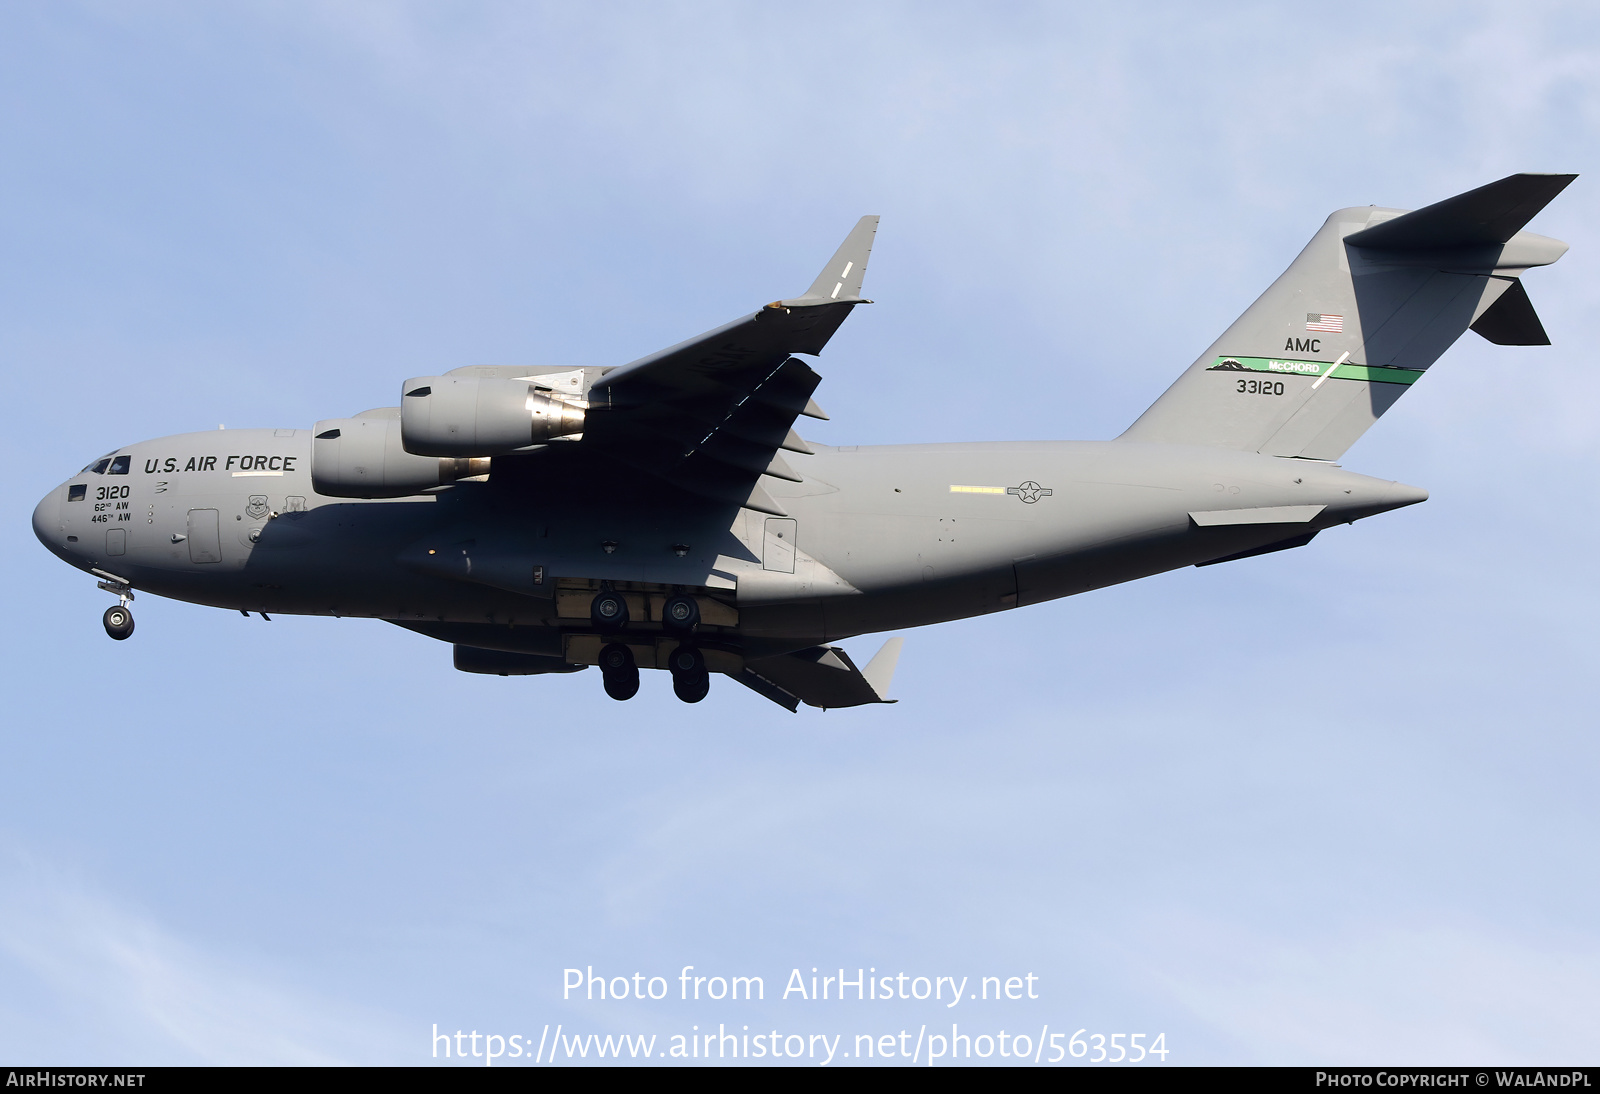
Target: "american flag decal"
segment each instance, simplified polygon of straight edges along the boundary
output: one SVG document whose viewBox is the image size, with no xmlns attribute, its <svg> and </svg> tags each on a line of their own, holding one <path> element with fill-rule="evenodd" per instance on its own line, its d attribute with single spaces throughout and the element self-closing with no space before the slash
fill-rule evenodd
<svg viewBox="0 0 1600 1094">
<path fill-rule="evenodd" d="M 1342 315 L 1307 313 L 1306 320 L 1306 330 L 1329 333 L 1343 333 L 1343 319 Z"/>
</svg>

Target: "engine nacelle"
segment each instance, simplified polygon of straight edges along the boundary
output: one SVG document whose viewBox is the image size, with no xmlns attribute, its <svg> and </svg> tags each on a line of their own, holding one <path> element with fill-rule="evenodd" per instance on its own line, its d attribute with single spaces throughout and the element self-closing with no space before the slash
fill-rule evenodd
<svg viewBox="0 0 1600 1094">
<path fill-rule="evenodd" d="M 417 494 L 428 489 L 490 472 L 489 459 L 442 459 L 411 454 L 403 449 L 399 408 L 388 408 L 348 419 L 325 420 L 315 424 L 311 465 L 313 488 L 324 496 L 359 498 L 399 497 Z"/>
<path fill-rule="evenodd" d="M 402 388 L 401 427 L 404 450 L 420 456 L 453 457 L 483 457 L 506 453 L 581 433 L 585 424 L 583 409 L 543 396 L 527 381 L 464 376 L 432 376 L 409 379 Z"/>
</svg>

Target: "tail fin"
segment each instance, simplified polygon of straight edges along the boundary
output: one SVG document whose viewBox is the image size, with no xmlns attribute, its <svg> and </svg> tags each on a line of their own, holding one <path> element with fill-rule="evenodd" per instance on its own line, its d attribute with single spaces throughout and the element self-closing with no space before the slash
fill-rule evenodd
<svg viewBox="0 0 1600 1094">
<path fill-rule="evenodd" d="M 1323 460 L 1337 460 L 1469 326 L 1496 344 L 1550 344 L 1518 278 L 1530 267 L 1552 264 L 1568 249 L 1565 243 L 1519 230 L 1577 176 L 1573 175 L 1517 174 L 1416 211 L 1364 207 L 1336 211 L 1283 275 L 1121 436 L 1123 440 L 1208 445 Z"/>
</svg>

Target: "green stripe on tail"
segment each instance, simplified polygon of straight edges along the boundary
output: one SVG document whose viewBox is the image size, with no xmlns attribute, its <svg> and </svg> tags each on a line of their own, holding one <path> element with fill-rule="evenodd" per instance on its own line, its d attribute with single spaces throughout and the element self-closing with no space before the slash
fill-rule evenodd
<svg viewBox="0 0 1600 1094">
<path fill-rule="evenodd" d="M 1264 372 L 1285 375 L 1297 375 L 1315 378 L 1323 377 L 1332 368 L 1331 379 L 1365 381 L 1409 385 L 1424 375 L 1423 371 L 1345 363 L 1334 366 L 1334 362 L 1324 362 L 1284 359 L 1231 356 L 1221 356 L 1207 371 Z"/>
</svg>

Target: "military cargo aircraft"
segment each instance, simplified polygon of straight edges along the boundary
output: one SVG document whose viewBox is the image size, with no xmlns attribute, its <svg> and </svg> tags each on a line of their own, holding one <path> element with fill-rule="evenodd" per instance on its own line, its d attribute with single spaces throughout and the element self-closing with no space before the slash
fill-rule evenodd
<svg viewBox="0 0 1600 1094">
<path fill-rule="evenodd" d="M 667 669 L 679 699 L 697 703 L 720 672 L 790 710 L 885 703 L 902 640 L 893 637 L 862 667 L 834 642 L 849 637 L 1009 610 L 1186 566 L 1210 565 L 1302 546 L 1329 528 L 1425 500 L 1425 490 L 1342 470 L 1340 457 L 1469 327 L 1498 345 L 1549 344 L 1520 279 L 1527 269 L 1556 262 L 1567 244 L 1520 229 L 1576 176 L 1520 173 L 1416 211 L 1366 206 L 1335 211 L 1281 277 L 1116 440 L 826 447 L 801 438 L 796 420 L 827 417 L 812 397 L 821 377 L 799 355 L 818 355 L 857 304 L 879 218 L 862 217 L 808 291 L 622 367 L 473 366 L 404 380 L 397 405 L 300 428 L 205 431 L 131 444 L 95 460 L 40 501 L 32 525 L 43 544 L 119 599 L 103 618 L 112 639 L 131 635 L 134 590 L 240 611 L 378 618 L 452 645 L 458 670 L 529 676 L 598 667 L 611 698 L 633 697 L 641 668 Z"/>
</svg>

